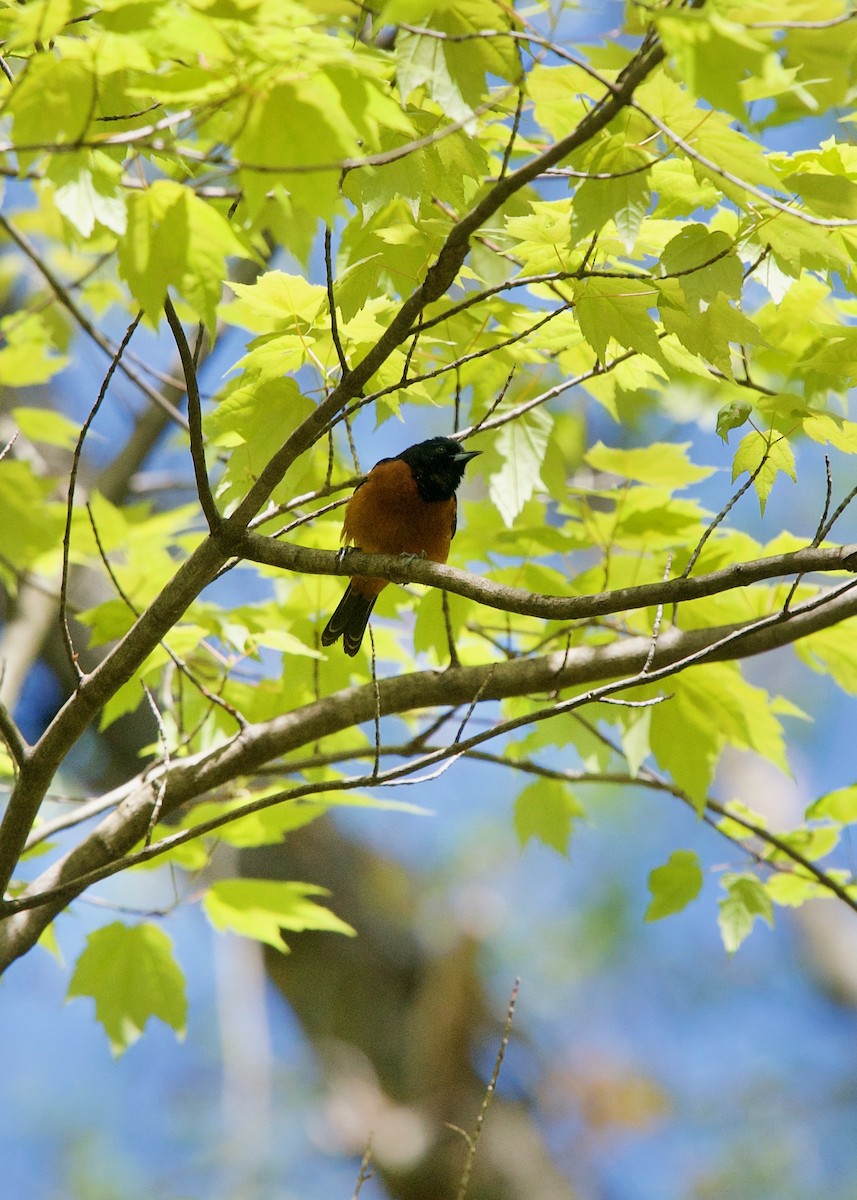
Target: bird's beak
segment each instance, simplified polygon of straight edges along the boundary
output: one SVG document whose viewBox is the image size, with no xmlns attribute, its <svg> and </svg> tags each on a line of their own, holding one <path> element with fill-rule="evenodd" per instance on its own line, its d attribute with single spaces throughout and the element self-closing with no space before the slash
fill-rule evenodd
<svg viewBox="0 0 857 1200">
<path fill-rule="evenodd" d="M 462 449 L 454 455 L 454 461 L 457 462 L 466 463 L 483 452 L 478 450 L 472 451 L 466 451 Z"/>
</svg>

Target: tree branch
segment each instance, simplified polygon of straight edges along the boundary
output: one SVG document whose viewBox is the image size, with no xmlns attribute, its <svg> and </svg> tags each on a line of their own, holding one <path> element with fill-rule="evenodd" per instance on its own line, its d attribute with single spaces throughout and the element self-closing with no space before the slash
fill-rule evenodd
<svg viewBox="0 0 857 1200">
<path fill-rule="evenodd" d="M 662 604 L 668 605 L 702 598 L 779 577 L 810 572 L 857 571 L 857 544 L 828 548 L 814 547 L 729 566 L 708 574 L 651 583 L 585 596 L 547 596 L 504 585 L 458 569 L 426 560 L 367 554 L 353 549 L 344 558 L 331 551 L 312 549 L 249 533 L 240 541 L 240 554 L 244 559 L 298 573 L 353 576 L 379 576 L 397 584 L 416 583 L 440 588 L 501 611 L 551 620 L 584 620 Z"/>
<path fill-rule="evenodd" d="M 182 326 L 168 294 L 164 300 L 164 310 L 176 343 L 184 374 L 188 403 L 188 423 L 191 455 L 199 502 L 210 530 L 215 532 L 223 520 L 214 501 L 209 482 L 204 447 L 201 404 L 195 364 Z"/>
</svg>

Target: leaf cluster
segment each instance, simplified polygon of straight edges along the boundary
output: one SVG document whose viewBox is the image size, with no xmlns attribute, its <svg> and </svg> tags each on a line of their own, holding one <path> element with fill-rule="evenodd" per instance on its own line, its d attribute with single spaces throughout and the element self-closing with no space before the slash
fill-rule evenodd
<svg viewBox="0 0 857 1200">
<path fill-rule="evenodd" d="M 787 772 L 790 723 L 803 717 L 799 704 L 746 681 L 741 660 L 786 645 L 848 694 L 857 690 L 853 549 L 834 541 L 852 496 L 828 496 L 809 528 L 759 541 L 738 526 L 735 506 L 751 487 L 763 513 L 820 446 L 829 467 L 857 449 L 846 401 L 857 371 L 853 323 L 857 248 L 857 154 L 846 133 L 793 153 L 771 148 L 771 131 L 833 114 L 854 92 L 857 35 L 844 4 L 780 3 L 631 6 L 623 41 L 576 48 L 552 32 L 551 7 L 394 0 L 359 15 L 339 2 L 35 2 L 0 6 L 3 65 L 0 136 L 7 193 L 0 225 L 6 244 L 0 380 L 11 397 L 1 475 L 0 576 L 12 613 L 25 614 L 34 580 L 52 604 L 75 689 L 39 739 L 28 745 L 13 718 L 11 692 L 0 712 L 10 796 L 0 835 L 2 965 L 26 952 L 73 899 L 99 878 L 166 858 L 199 872 L 218 841 L 265 845 L 378 785 L 436 779 L 462 754 L 499 762 L 527 776 L 513 813 L 516 833 L 565 853 L 596 785 L 655 788 L 701 815 L 754 863 L 722 878 L 721 929 L 730 952 L 777 906 L 831 893 L 857 908 L 857 886 L 837 856 L 852 784 L 810 807 L 803 825 L 782 837 L 741 803 L 717 800 L 718 765 L 727 749 L 760 756 Z M 420 440 L 425 431 L 451 433 L 483 452 L 462 490 L 452 569 L 336 556 L 341 504 L 376 454 Z M 175 984 L 168 946 L 154 926 L 100 930 L 76 968 L 72 994 L 94 994 L 113 1046 L 127 1046 L 152 1014 L 180 1027 L 184 1012 L 159 998 Z M 120 788 L 47 820 L 44 805 L 91 722 L 105 732 L 143 703 L 155 716 L 148 762 Z M 219 880 L 203 902 L 212 923 L 279 946 L 281 929 L 351 931 L 318 901 L 314 884 Z M 354 662 L 321 650 L 319 631 L 350 572 L 436 586 L 382 593 L 372 640 Z M 677 912 L 705 882 L 695 852 L 678 848 L 651 876 L 650 920 Z M 168 428 L 180 463 L 176 479 L 140 497 L 139 470 Z M 94 986 L 106 959 L 146 975 L 118 1007 Z M 101 381 L 61 400 L 68 365 L 96 354 Z M 25 850 L 51 855 L 39 877 L 18 870 Z"/>
</svg>

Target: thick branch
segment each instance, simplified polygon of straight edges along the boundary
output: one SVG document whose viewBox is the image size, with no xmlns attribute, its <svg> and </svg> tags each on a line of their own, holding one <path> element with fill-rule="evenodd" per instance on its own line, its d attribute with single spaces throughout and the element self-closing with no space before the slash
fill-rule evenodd
<svg viewBox="0 0 857 1200">
<path fill-rule="evenodd" d="M 305 574 L 378 576 L 399 584 L 414 583 L 438 587 L 502 611 L 552 620 L 581 620 L 660 605 L 670 605 L 705 597 L 779 577 L 817 572 L 857 571 L 857 545 L 805 549 L 738 564 L 703 575 L 656 582 L 585 596 L 547 596 L 497 583 L 477 575 L 431 561 L 393 556 L 370 555 L 354 550 L 344 555 L 304 547 L 249 533 L 240 541 L 240 554 L 243 559 Z"/>
</svg>

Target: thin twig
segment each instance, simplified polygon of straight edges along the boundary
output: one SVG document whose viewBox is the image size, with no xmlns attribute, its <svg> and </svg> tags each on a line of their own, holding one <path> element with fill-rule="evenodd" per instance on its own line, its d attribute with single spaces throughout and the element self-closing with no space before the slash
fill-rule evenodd
<svg viewBox="0 0 857 1200">
<path fill-rule="evenodd" d="M 381 706 L 380 689 L 377 674 L 377 663 L 373 629 L 370 621 L 368 628 L 370 638 L 372 683 L 374 695 L 374 710 L 373 715 L 374 737 L 374 753 L 372 769 L 372 777 L 377 778 L 380 768 L 381 730 L 380 726 L 381 714 Z"/>
<path fill-rule="evenodd" d="M 818 544 L 820 545 L 828 536 L 831 530 L 846 509 L 857 496 L 857 485 L 849 491 L 849 492 L 834 512 L 827 523 L 821 531 Z"/>
<path fill-rule="evenodd" d="M 455 641 L 452 625 L 449 599 L 449 595 L 445 590 L 441 592 L 441 602 L 447 638 L 449 657 L 449 669 L 454 669 L 460 666 L 460 662 Z"/>
<path fill-rule="evenodd" d="M 151 711 L 156 722 L 163 751 L 163 757 L 164 771 L 158 782 L 155 799 L 150 815 L 144 843 L 146 847 L 151 845 L 153 833 L 161 814 L 171 762 L 169 740 L 162 716 L 151 692 L 145 682 L 141 681 L 142 688 Z"/>
<path fill-rule="evenodd" d="M 479 701 L 489 685 L 493 674 L 493 669 L 490 668 L 479 688 L 472 698 L 458 728 L 453 740 L 454 745 L 460 744 L 465 730 Z"/>
<path fill-rule="evenodd" d="M 324 250 L 326 285 L 331 326 L 331 333 L 333 342 L 339 362 L 341 373 L 343 377 L 348 374 L 348 365 L 340 337 L 335 300 L 331 248 L 331 231 L 330 226 L 326 224 L 324 236 Z"/>
<path fill-rule="evenodd" d="M 507 173 L 521 121 L 525 97 L 525 89 L 522 83 L 519 87 L 517 101 L 509 138 L 505 149 L 499 178 L 503 178 Z M 519 52 L 519 65 L 521 65 L 520 54 Z"/>
<path fill-rule="evenodd" d="M 69 660 L 79 679 L 83 679 L 83 672 L 78 661 L 78 656 L 73 644 L 68 617 L 68 594 L 72 521 L 74 508 L 76 482 L 81 460 L 84 441 L 106 395 L 111 381 L 123 354 L 144 314 L 141 309 L 129 325 L 105 375 L 95 402 L 82 426 L 72 458 L 68 490 L 65 528 L 63 538 L 63 552 L 59 607 L 62 632 Z"/>
<path fill-rule="evenodd" d="M 181 323 L 170 298 L 167 294 L 164 300 L 164 310 L 176 343 L 184 373 L 188 404 L 188 425 L 191 455 L 199 501 L 210 531 L 214 534 L 223 522 L 213 497 L 206 464 L 202 422 L 202 412 L 194 356 L 191 352 Z M 197 349 L 202 344 L 198 342 Z"/>
<path fill-rule="evenodd" d="M 371 1167 L 372 1155 L 371 1139 L 364 1152 L 361 1162 L 359 1173 L 353 1194 L 352 1200 L 358 1200 L 363 1184 L 374 1178 L 374 1171 Z"/>
<path fill-rule="evenodd" d="M 628 777 L 627 782 L 664 792 L 675 797 L 705 821 L 713 829 L 732 844 L 751 854 L 757 863 L 776 869 L 776 865 L 757 853 L 722 827 L 721 819 L 727 819 L 735 822 L 772 849 L 777 851 L 809 874 L 823 887 L 857 912 L 857 899 L 833 876 L 824 871 L 787 841 L 710 797 L 705 797 L 704 808 L 701 814 L 699 806 L 684 790 L 667 780 L 652 768 L 644 765 L 636 777 Z M 600 729 L 588 722 L 579 714 L 575 714 L 576 719 L 620 758 L 626 758 L 624 751 Z M 715 821 L 710 813 L 716 813 L 721 821 Z M 522 764 L 515 762 L 516 768 Z"/>
<path fill-rule="evenodd" d="M 496 426 L 491 420 L 493 415 L 501 405 L 513 381 L 517 368 L 517 363 L 511 369 L 498 393 L 489 406 L 482 418 L 473 426 L 461 433 L 462 439 Z M 516 407 L 515 411 L 530 411 L 526 406 L 533 402 L 529 401 Z"/>
<path fill-rule="evenodd" d="M 495 1092 L 504 1057 L 510 1040 L 515 1011 L 520 985 L 520 979 L 516 977 L 511 993 L 503 1028 L 502 1036 L 491 1077 L 486 1088 L 472 1134 L 463 1133 L 468 1147 L 466 1161 L 455 1200 L 464 1200 L 468 1189 L 475 1159 L 486 1116 Z"/>
<path fill-rule="evenodd" d="M 478 292 L 471 292 L 462 300 L 450 305 L 440 313 L 421 321 L 415 328 L 417 332 L 422 333 L 484 301 L 503 293 L 525 287 L 556 284 L 561 282 L 591 279 L 624 279 L 659 284 L 666 280 L 683 278 L 700 272 L 735 253 L 734 241 L 703 262 L 654 276 L 650 271 L 627 269 L 590 269 L 589 265 L 597 243 L 597 234 L 592 239 L 579 266 L 571 270 L 560 270 L 529 275 L 516 276 Z"/>
<path fill-rule="evenodd" d="M 810 545 L 816 547 L 820 545 L 823 538 L 832 498 L 832 478 L 830 456 L 825 453 L 826 491 L 825 501 L 822 514 L 819 520 L 815 535 Z"/>
<path fill-rule="evenodd" d="M 663 614 L 663 604 L 659 604 L 656 609 L 650 648 L 646 660 L 642 669 L 643 674 L 647 673 L 654 658 Z M 670 576 L 672 561 L 672 553 L 668 553 L 663 578 L 663 582 L 667 582 Z"/>
<path fill-rule="evenodd" d="M 628 101 L 629 106 L 638 112 L 693 161 L 716 176 L 736 186 L 780 212 L 812 226 L 828 229 L 857 227 L 857 219 L 843 218 L 822 218 L 795 207 L 793 201 L 785 202 L 735 174 L 696 150 L 685 139 L 653 113 L 632 97 Z"/>
<path fill-rule="evenodd" d="M 747 22 L 743 27 L 753 30 L 759 30 L 770 29 L 779 32 L 785 30 L 805 30 L 809 31 L 826 30 L 851 21 L 857 18 L 857 12 L 850 11 L 829 19 L 813 21 L 805 20 L 786 21 L 782 20 L 775 22 Z"/>
<path fill-rule="evenodd" d="M 766 464 L 770 453 L 770 444 L 758 465 L 745 482 L 733 495 L 727 503 L 713 519 L 706 528 L 692 553 L 684 570 L 679 578 L 689 578 L 703 548 L 710 537 L 735 505 L 753 484 Z"/>
<path fill-rule="evenodd" d="M 407 384 L 408 373 L 413 356 L 416 350 L 419 339 L 420 330 L 416 329 L 413 334 L 405 354 L 401 378 L 400 379 L 400 388 L 405 388 Z"/>
<path fill-rule="evenodd" d="M 467 353 L 450 362 L 432 370 L 385 387 L 369 395 L 356 398 L 344 414 L 340 414 L 330 422 L 334 425 L 346 417 L 351 417 L 360 409 L 382 397 L 395 391 L 437 378 L 451 371 L 457 371 L 461 366 L 485 357 L 507 348 L 538 332 L 542 328 L 557 317 L 573 309 L 574 303 L 570 301 L 566 304 L 558 307 L 541 316 L 526 328 L 495 343 Z M 557 387 L 557 393 L 567 389 L 571 384 L 567 382 Z"/>
<path fill-rule="evenodd" d="M 311 512 L 302 514 L 286 525 L 279 528 L 268 535 L 274 538 L 282 537 L 303 525 L 340 508 L 347 504 L 350 497 L 341 497 Z"/>
<path fill-rule="evenodd" d="M 115 807 L 132 792 L 139 783 L 138 779 L 133 779 L 102 795 L 94 798 L 77 800 L 67 797 L 49 797 L 57 802 L 64 801 L 73 804 L 72 810 L 49 820 L 45 820 L 32 830 L 26 841 L 26 850 L 30 849 L 65 829 L 72 828 Z"/>
<path fill-rule="evenodd" d="M 19 436 L 20 431 L 16 429 L 12 436 L 0 452 L 0 461 L 2 461 L 12 450 Z"/>
<path fill-rule="evenodd" d="M 825 453 L 826 490 L 825 499 L 822 513 L 819 519 L 816 531 L 810 546 L 814 548 L 819 546 L 823 539 L 832 498 L 832 481 L 831 464 L 829 455 Z M 788 609 L 795 594 L 803 578 L 803 573 L 799 573 L 792 582 L 782 606 L 784 610 Z"/>
<path fill-rule="evenodd" d="M 362 476 L 356 475 L 333 484 L 328 476 L 325 484 L 314 491 L 303 493 L 279 504 L 270 506 L 251 521 L 248 528 L 253 531 L 280 516 L 337 492 L 353 490 L 361 481 Z M 348 497 L 343 497 L 335 504 L 343 504 L 347 502 Z M 332 472 L 333 459 L 331 455 L 328 467 Z M 329 510 L 325 509 L 318 510 L 316 516 Z M 275 536 L 283 536 L 281 532 Z"/>
</svg>

